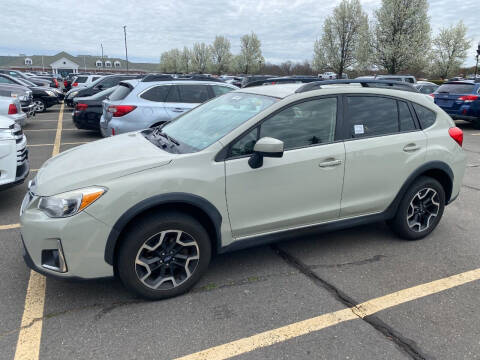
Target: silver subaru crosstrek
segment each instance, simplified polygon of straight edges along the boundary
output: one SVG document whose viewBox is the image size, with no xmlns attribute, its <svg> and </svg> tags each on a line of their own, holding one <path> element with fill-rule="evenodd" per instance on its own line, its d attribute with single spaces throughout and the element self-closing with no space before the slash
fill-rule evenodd
<svg viewBox="0 0 480 360">
<path fill-rule="evenodd" d="M 103 103 L 103 112 L 100 122 L 101 135 L 106 137 L 157 126 L 173 120 L 183 113 L 195 107 L 208 100 L 238 88 L 230 84 L 210 81 L 190 81 L 186 80 L 166 81 L 149 81 L 127 80 L 120 83 L 118 87 Z"/>
<path fill-rule="evenodd" d="M 147 298 L 158 299 L 178 295 L 188 290 L 204 274 L 213 255 L 315 231 L 337 229 L 385 220 L 396 234 L 407 240 L 421 239 L 430 234 L 440 222 L 445 207 L 459 195 L 465 169 L 466 155 L 462 149 L 463 133 L 446 113 L 422 94 L 411 91 L 411 85 L 391 82 L 353 80 L 356 86 L 340 80 L 302 84 L 274 85 L 244 88 L 220 96 L 191 110 L 165 126 L 116 136 L 76 147 L 61 153 L 44 164 L 30 186 L 21 208 L 21 230 L 27 264 L 38 272 L 63 278 L 94 278 L 118 275 L 127 288 Z"/>
</svg>

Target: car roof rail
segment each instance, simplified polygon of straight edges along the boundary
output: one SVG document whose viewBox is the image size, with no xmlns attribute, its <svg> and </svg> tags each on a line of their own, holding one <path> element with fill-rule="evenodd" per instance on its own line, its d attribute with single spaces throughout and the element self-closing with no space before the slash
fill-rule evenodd
<svg viewBox="0 0 480 360">
<path fill-rule="evenodd" d="M 145 82 L 165 81 L 174 80 L 173 76 L 172 76 L 168 74 L 148 74 L 140 81 Z"/>
<path fill-rule="evenodd" d="M 301 93 L 309 91 L 321 89 L 323 85 L 348 84 L 361 84 L 362 87 L 385 88 L 407 91 L 412 92 L 419 92 L 414 86 L 410 84 L 397 81 L 377 80 L 345 79 L 333 80 L 317 81 L 308 83 L 298 88 L 294 93 Z"/>
</svg>

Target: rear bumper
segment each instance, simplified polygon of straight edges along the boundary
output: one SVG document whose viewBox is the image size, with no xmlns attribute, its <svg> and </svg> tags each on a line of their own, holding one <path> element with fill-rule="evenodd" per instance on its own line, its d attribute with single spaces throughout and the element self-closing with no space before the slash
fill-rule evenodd
<svg viewBox="0 0 480 360">
<path fill-rule="evenodd" d="M 91 117 L 88 116 L 84 113 L 74 111 L 73 116 L 73 121 L 75 125 L 78 129 L 91 130 L 99 131 L 100 129 L 100 118 L 101 114 L 97 114 L 91 113 Z M 94 117 L 94 115 L 98 115 L 98 117 Z"/>
<path fill-rule="evenodd" d="M 7 183 L 0 185 L 0 190 L 4 190 L 9 188 L 20 184 L 24 182 L 29 173 L 30 169 L 29 163 L 28 159 L 22 164 L 17 166 L 16 175 L 15 179 L 13 182 Z"/>
<path fill-rule="evenodd" d="M 18 124 L 23 127 L 26 123 L 27 119 L 27 114 L 23 112 L 12 115 L 8 115 L 9 118 L 13 120 Z"/>
</svg>

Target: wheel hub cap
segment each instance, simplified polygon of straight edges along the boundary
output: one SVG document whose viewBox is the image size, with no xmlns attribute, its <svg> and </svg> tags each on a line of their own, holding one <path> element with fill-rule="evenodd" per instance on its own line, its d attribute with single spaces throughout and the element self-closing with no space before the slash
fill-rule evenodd
<svg viewBox="0 0 480 360">
<path fill-rule="evenodd" d="M 421 232 L 429 228 L 439 212 L 440 206 L 438 194 L 433 188 L 424 188 L 417 192 L 413 197 L 407 211 L 407 222 L 410 229 L 416 232 Z"/>
<path fill-rule="evenodd" d="M 149 288 L 161 290 L 166 290 L 174 288 L 180 285 L 191 277 L 198 264 L 200 254 L 198 244 L 192 236 L 180 230 L 167 230 L 156 234 L 145 241 L 138 251 L 135 262 L 135 271 L 140 281 Z"/>
</svg>

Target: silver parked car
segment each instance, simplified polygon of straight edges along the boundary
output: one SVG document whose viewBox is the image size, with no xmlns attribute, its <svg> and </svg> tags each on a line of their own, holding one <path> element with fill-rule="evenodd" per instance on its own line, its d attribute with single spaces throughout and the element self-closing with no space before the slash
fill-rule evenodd
<svg viewBox="0 0 480 360">
<path fill-rule="evenodd" d="M 432 94 L 438 89 L 439 85 L 436 84 L 431 82 L 425 81 L 419 81 L 414 85 L 421 93 L 425 94 L 429 94 L 428 95 Z"/>
<path fill-rule="evenodd" d="M 100 123 L 101 134 L 105 137 L 156 126 L 172 120 L 187 111 L 210 99 L 238 88 L 230 84 L 208 81 L 195 81 L 181 80 L 148 82 L 135 80 L 128 80 L 120 83 L 117 89 L 103 103 L 103 113 Z"/>
</svg>

